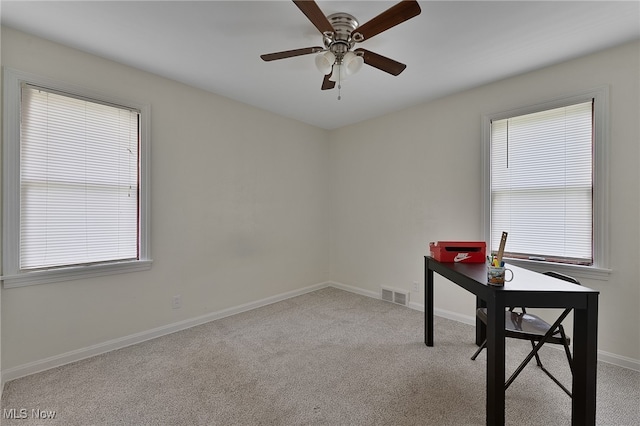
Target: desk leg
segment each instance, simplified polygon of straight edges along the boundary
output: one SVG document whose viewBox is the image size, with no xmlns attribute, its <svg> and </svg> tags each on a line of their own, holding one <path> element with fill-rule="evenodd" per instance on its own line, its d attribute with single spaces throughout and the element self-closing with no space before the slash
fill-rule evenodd
<svg viewBox="0 0 640 426">
<path fill-rule="evenodd" d="M 486 328 L 487 336 L 487 352 L 486 403 L 486 424 L 494 426 L 503 426 L 505 422 L 505 314 L 504 316 L 505 307 L 504 300 L 500 292 L 496 292 L 492 300 L 487 300 L 487 311 L 488 323 Z"/>
<path fill-rule="evenodd" d="M 425 299 L 424 303 L 425 325 L 425 344 L 428 346 L 433 346 L 433 299 L 434 295 L 433 288 L 434 273 L 433 270 L 429 269 L 429 261 L 425 257 Z"/>
<path fill-rule="evenodd" d="M 598 294 L 589 294 L 587 298 L 587 309 L 574 309 L 573 361 L 572 408 L 572 425 L 583 425 L 587 426 L 596 424 L 596 381 L 597 359 L 597 332 Z"/>
</svg>

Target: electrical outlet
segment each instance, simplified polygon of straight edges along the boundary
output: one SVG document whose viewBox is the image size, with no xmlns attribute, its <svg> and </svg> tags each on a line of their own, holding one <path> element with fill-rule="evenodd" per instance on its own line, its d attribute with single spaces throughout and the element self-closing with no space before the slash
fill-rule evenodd
<svg viewBox="0 0 640 426">
<path fill-rule="evenodd" d="M 419 282 L 414 280 L 413 285 L 412 291 L 415 292 L 419 292 L 420 288 L 419 290 Z"/>
<path fill-rule="evenodd" d="M 177 309 L 181 308 L 181 295 L 174 295 L 172 299 L 172 309 Z"/>
</svg>

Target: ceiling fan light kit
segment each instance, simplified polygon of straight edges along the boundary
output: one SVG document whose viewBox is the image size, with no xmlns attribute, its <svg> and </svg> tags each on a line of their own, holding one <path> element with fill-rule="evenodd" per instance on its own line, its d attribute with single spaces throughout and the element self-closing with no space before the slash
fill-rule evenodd
<svg viewBox="0 0 640 426">
<path fill-rule="evenodd" d="M 360 70 L 364 61 L 362 57 L 352 52 L 347 52 L 339 62 L 333 61 L 328 66 L 326 61 L 322 61 L 323 66 L 327 66 L 324 68 L 318 67 L 319 71 L 326 75 L 326 74 L 330 74 L 329 80 L 336 82 L 340 80 L 344 81 L 347 77 L 356 73 Z M 324 54 L 320 54 L 316 59 L 316 65 L 318 65 L 318 60 L 317 58 L 327 54 L 333 56 L 332 52 L 325 52 Z"/>
<path fill-rule="evenodd" d="M 363 57 L 358 55 L 355 53 L 350 51 L 343 56 L 342 65 L 345 69 L 347 75 L 352 75 L 358 72 L 361 68 L 364 62 Z"/>
<path fill-rule="evenodd" d="M 316 56 L 315 63 L 317 68 L 321 73 L 325 75 L 331 73 L 333 64 L 335 63 L 336 58 L 334 54 L 330 51 L 326 51 L 321 53 Z"/>
<path fill-rule="evenodd" d="M 261 55 L 264 61 L 276 60 L 314 53 L 319 53 L 315 59 L 316 68 L 324 75 L 321 90 L 334 89 L 336 81 L 340 90 L 340 82 L 349 76 L 357 73 L 364 63 L 395 76 L 399 75 L 406 67 L 406 65 L 378 54 L 359 48 L 354 50 L 355 45 L 420 14 L 421 10 L 416 0 L 404 0 L 360 26 L 356 18 L 347 13 L 337 13 L 327 16 L 322 12 L 316 2 L 312 0 L 292 0 L 322 35 L 324 48 L 318 47 L 303 48 Z"/>
</svg>

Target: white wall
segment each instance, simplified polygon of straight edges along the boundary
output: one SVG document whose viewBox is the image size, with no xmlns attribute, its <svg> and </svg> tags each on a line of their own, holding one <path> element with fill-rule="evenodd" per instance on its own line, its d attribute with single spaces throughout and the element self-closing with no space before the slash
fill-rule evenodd
<svg viewBox="0 0 640 426">
<path fill-rule="evenodd" d="M 4 383 L 2 365 L 2 296 L 1 285 L 0 287 L 0 399 L 1 399 L 4 387 Z M 2 117 L 3 112 L 2 108 L 3 102 L 0 102 L 0 117 Z M 2 259 L 2 244 L 0 244 L 0 259 Z M 2 173 L 0 173 L 0 189 L 2 186 Z M 2 35 L 0 30 L 0 49 L 2 44 Z M 0 154 L 0 164 L 2 164 L 2 158 Z M 0 121 L 0 131 L 2 128 L 1 119 Z M 2 93 L 2 89 L 0 89 L 0 94 Z M 1 64 L 1 58 L 0 60 L 0 66 Z M 2 168 L 0 165 L 0 170 Z M 1 224 L 0 227 L 1 230 Z"/>
<path fill-rule="evenodd" d="M 611 88 L 611 211 L 612 273 L 610 281 L 588 281 L 583 284 L 601 291 L 599 349 L 633 360 L 640 360 L 640 287 L 638 273 L 640 212 L 639 90 L 638 43 L 632 44 L 431 102 L 391 115 L 330 132 L 283 118 L 239 103 L 9 29 L 2 28 L 2 65 L 51 77 L 152 105 L 152 252 L 155 263 L 148 272 L 2 290 L 1 306 L 2 372 L 88 347 L 331 280 L 377 293 L 381 284 L 410 289 L 413 281 L 423 282 L 423 260 L 430 240 L 481 238 L 480 171 L 480 115 L 499 111 L 606 84 Z M 436 287 L 436 309 L 471 318 L 475 304 L 471 295 L 440 280 Z M 171 310 L 171 296 L 181 294 L 184 307 Z M 412 295 L 413 302 L 422 300 L 423 293 Z"/>
<path fill-rule="evenodd" d="M 639 43 L 632 43 L 593 55 L 460 93 L 389 115 L 334 131 L 331 136 L 331 230 L 331 279 L 340 283 L 378 292 L 382 284 L 410 290 L 413 281 L 424 283 L 424 255 L 428 253 L 428 242 L 440 240 L 481 240 L 481 115 L 545 101 L 604 85 L 610 86 L 610 201 L 611 273 L 609 281 L 581 280 L 583 285 L 600 291 L 599 349 L 636 362 L 640 359 L 640 281 L 637 264 L 639 257 L 639 142 L 640 90 Z M 436 281 L 435 308 L 459 315 L 473 317 L 475 305 L 474 298 L 458 287 L 440 279 Z M 423 292 L 410 297 L 422 304 Z"/>
<path fill-rule="evenodd" d="M 80 85 L 126 99 L 149 103 L 151 107 L 151 245 L 154 262 L 151 271 L 98 278 L 2 290 L 2 370 L 8 369 L 125 336 L 328 281 L 328 181 L 329 155 L 328 132 L 165 79 L 9 29 L 2 28 L 2 65 Z M 182 309 L 172 311 L 171 298 L 179 293 L 182 298 Z"/>
</svg>

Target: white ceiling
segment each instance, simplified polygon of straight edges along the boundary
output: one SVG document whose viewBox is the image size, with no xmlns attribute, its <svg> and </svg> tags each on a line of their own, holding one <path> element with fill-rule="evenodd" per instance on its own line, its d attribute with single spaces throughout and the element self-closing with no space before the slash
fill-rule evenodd
<svg viewBox="0 0 640 426">
<path fill-rule="evenodd" d="M 398 110 L 452 93 L 560 62 L 632 40 L 640 38 L 640 3 L 636 1 L 420 1 L 422 14 L 357 45 L 406 64 L 408 68 L 397 77 L 365 65 L 360 72 L 343 82 L 340 101 L 337 89 L 321 91 L 322 76 L 314 66 L 314 54 L 270 62 L 260 60 L 259 54 L 323 45 L 320 33 L 291 1 L 72 1 L 1 1 L 0 8 L 2 24 L 30 33 L 323 128 L 333 129 Z M 396 1 L 319 1 L 318 6 L 327 15 L 337 12 L 351 13 L 362 24 L 394 5 Z"/>
</svg>

